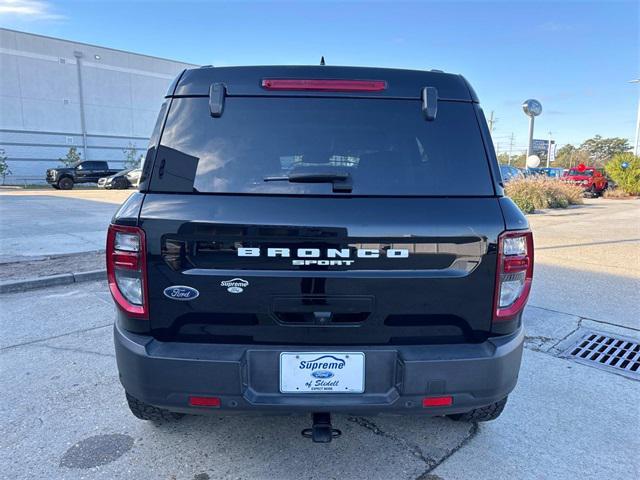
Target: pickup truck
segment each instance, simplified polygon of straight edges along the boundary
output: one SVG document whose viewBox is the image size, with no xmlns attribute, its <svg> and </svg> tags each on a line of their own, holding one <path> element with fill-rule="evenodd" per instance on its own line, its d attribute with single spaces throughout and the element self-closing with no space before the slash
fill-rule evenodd
<svg viewBox="0 0 640 480">
<path fill-rule="evenodd" d="M 100 178 L 113 175 L 121 171 L 116 169 L 110 169 L 106 161 L 81 161 L 68 167 L 59 167 L 46 170 L 46 180 L 54 189 L 71 190 L 78 183 L 97 183 Z"/>
<path fill-rule="evenodd" d="M 608 180 L 598 169 L 580 164 L 576 167 L 572 168 L 562 176 L 562 180 L 566 182 L 578 185 L 587 193 L 594 197 L 601 196 L 608 187 Z"/>
<path fill-rule="evenodd" d="M 187 414 L 311 414 L 311 426 L 300 433 L 316 442 L 328 442 L 341 434 L 331 423 L 332 413 L 446 416 L 455 421 L 486 421 L 498 418 L 517 382 L 523 348 L 522 313 L 530 292 L 533 273 L 533 238 L 525 217 L 504 193 L 498 164 L 485 118 L 473 89 L 462 76 L 435 71 L 319 66 L 206 67 L 184 71 L 168 90 L 150 141 L 139 187 L 115 214 L 107 232 L 106 262 L 109 287 L 116 306 L 114 336 L 119 375 L 131 413 L 140 419 L 156 422 L 176 420 Z"/>
</svg>

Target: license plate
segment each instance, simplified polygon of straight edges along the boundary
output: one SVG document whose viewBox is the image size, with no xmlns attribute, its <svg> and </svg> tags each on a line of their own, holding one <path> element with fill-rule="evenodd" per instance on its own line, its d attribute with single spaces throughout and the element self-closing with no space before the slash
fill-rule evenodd
<svg viewBox="0 0 640 480">
<path fill-rule="evenodd" d="M 343 352 L 339 353 L 325 352 L 281 352 L 280 357 L 280 393 L 364 393 L 365 354 L 360 352 Z"/>
</svg>

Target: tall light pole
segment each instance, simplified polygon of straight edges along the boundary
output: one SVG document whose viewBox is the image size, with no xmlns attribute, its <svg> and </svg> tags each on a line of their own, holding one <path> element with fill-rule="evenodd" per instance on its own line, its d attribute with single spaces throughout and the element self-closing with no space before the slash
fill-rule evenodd
<svg viewBox="0 0 640 480">
<path fill-rule="evenodd" d="M 541 114 L 542 110 L 542 106 L 540 102 L 534 99 L 527 99 L 522 105 L 523 110 L 525 114 L 529 117 L 529 131 L 528 144 L 527 157 L 533 155 L 533 144 L 534 122 L 535 117 Z"/>
<path fill-rule="evenodd" d="M 637 156 L 640 154 L 640 98 L 639 94 L 638 103 L 637 115 L 636 124 L 635 140 L 634 147 L 634 155 Z M 629 82 L 630 83 L 640 83 L 640 79 L 636 79 Z"/>
<path fill-rule="evenodd" d="M 87 160 L 87 142 L 86 125 L 85 116 L 84 99 L 83 90 L 82 75 L 81 60 L 83 56 L 83 53 L 79 51 L 73 51 L 75 59 L 76 57 L 77 73 L 78 83 L 79 103 L 80 115 L 81 131 L 83 143 L 83 160 Z"/>
</svg>

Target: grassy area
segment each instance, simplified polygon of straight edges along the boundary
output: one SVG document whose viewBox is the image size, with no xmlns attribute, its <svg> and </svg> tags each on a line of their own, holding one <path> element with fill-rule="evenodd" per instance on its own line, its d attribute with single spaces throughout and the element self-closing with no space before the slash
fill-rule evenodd
<svg viewBox="0 0 640 480">
<path fill-rule="evenodd" d="M 558 208 L 566 208 L 570 205 L 583 204 L 583 190 L 581 187 L 546 177 L 532 177 L 513 180 L 508 182 L 505 187 L 506 194 L 513 200 L 524 213 L 532 213 L 535 209 Z"/>
</svg>

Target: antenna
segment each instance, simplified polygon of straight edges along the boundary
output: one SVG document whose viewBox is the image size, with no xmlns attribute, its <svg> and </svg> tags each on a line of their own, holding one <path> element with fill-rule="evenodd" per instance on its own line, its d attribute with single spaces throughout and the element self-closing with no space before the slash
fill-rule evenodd
<svg viewBox="0 0 640 480">
<path fill-rule="evenodd" d="M 321 66 L 325 66 L 325 61 L 324 56 L 321 56 L 320 64 Z"/>
</svg>

